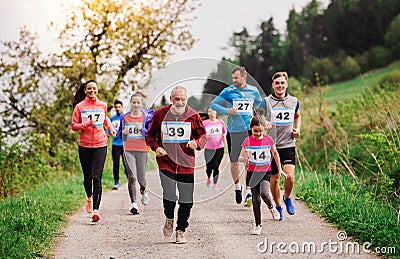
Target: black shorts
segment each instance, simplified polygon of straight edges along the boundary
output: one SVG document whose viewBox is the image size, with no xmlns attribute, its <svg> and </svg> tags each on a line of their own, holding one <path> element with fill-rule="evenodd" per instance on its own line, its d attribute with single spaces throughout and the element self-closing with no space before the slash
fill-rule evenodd
<svg viewBox="0 0 400 259">
<path fill-rule="evenodd" d="M 278 153 L 279 153 L 281 165 L 289 164 L 296 165 L 296 156 L 295 147 L 291 147 L 287 148 L 277 149 Z M 271 168 L 272 174 L 276 174 L 279 172 L 274 158 L 272 160 Z"/>
<path fill-rule="evenodd" d="M 226 137 L 227 141 L 229 157 L 231 162 L 237 162 L 242 148 L 242 144 L 246 137 L 250 136 L 252 134 L 250 129 L 249 131 L 239 132 L 231 132 L 233 133 L 228 132 Z"/>
<path fill-rule="evenodd" d="M 266 181 L 270 182 L 271 172 L 259 172 L 247 171 L 246 178 L 246 186 L 251 186 L 249 187 L 253 188 L 259 184 L 262 180 L 266 180 Z"/>
</svg>

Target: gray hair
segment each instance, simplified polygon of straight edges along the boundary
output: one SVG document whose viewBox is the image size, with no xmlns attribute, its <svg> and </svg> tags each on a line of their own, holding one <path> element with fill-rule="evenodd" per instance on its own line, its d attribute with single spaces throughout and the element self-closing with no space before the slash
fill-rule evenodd
<svg viewBox="0 0 400 259">
<path fill-rule="evenodd" d="M 175 91 L 180 89 L 185 91 L 186 95 L 187 93 L 187 89 L 185 87 L 178 85 L 179 86 L 175 86 L 171 91 L 170 97 L 171 95 L 172 97 L 175 93 Z"/>
</svg>

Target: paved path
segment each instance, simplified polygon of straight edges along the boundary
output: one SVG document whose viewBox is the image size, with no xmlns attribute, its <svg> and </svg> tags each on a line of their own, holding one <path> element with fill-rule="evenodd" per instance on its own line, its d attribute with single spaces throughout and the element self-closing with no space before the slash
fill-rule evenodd
<svg viewBox="0 0 400 259">
<path fill-rule="evenodd" d="M 185 244 L 175 244 L 173 238 L 163 238 L 162 233 L 164 218 L 160 196 L 161 189 L 157 172 L 147 172 L 147 179 L 150 192 L 150 201 L 147 206 L 139 205 L 140 215 L 133 215 L 129 213 L 130 203 L 126 184 L 122 186 L 120 190 L 104 192 L 100 210 L 102 220 L 96 224 L 90 223 L 90 216 L 85 211 L 84 207 L 70 217 L 68 225 L 60 236 L 59 244 L 54 248 L 54 258 L 290 258 L 336 258 L 340 257 L 353 258 L 368 258 L 372 255 L 354 253 L 354 248 L 358 248 L 362 253 L 362 246 L 347 240 L 340 241 L 337 237 L 339 231 L 313 213 L 302 203 L 295 200 L 296 215 L 291 216 L 286 213 L 284 221 L 273 221 L 264 203 L 262 207 L 262 218 L 263 230 L 260 236 L 251 235 L 251 231 L 254 220 L 252 209 L 237 205 L 234 200 L 234 193 L 228 163 L 225 157 L 221 167 L 221 172 L 219 184 L 220 191 L 214 191 L 204 185 L 206 180 L 203 156 L 202 152 L 198 157 L 195 181 L 195 201 L 186 235 L 189 242 Z"/>
</svg>

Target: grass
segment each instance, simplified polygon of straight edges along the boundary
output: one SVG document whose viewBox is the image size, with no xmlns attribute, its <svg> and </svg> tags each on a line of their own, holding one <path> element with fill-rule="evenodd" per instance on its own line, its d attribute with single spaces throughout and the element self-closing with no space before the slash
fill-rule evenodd
<svg viewBox="0 0 400 259">
<path fill-rule="evenodd" d="M 386 67 L 370 71 L 361 75 L 358 77 L 347 81 L 335 83 L 330 85 L 326 88 L 323 96 L 330 106 L 331 109 L 335 107 L 335 101 L 341 101 L 347 99 L 353 98 L 359 95 L 368 88 L 371 87 L 376 86 L 381 78 L 386 75 L 394 71 L 400 71 L 400 61 L 397 61 Z"/>
<path fill-rule="evenodd" d="M 353 236 L 359 242 L 369 242 L 373 245 L 369 250 L 375 251 L 375 249 L 386 247 L 386 251 L 392 251 L 385 255 L 386 257 L 400 258 L 400 229 L 397 211 L 386 202 L 375 198 L 378 194 L 373 187 L 368 188 L 360 184 L 354 179 L 346 175 L 336 175 L 325 172 L 319 172 L 317 173 L 305 173 L 304 176 L 296 186 L 296 196 L 303 200 L 312 211 L 317 212 L 323 217 L 327 219 L 339 228 L 345 231 L 348 236 Z"/>
</svg>

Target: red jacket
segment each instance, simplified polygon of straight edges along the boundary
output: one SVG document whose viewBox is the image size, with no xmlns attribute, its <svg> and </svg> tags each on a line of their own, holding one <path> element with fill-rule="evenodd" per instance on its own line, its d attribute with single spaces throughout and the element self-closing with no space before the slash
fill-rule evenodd
<svg viewBox="0 0 400 259">
<path fill-rule="evenodd" d="M 91 148 L 95 148 L 107 146 L 108 138 L 103 127 L 104 124 L 111 132 L 116 132 L 112 125 L 110 120 L 107 115 L 107 106 L 105 102 L 100 101 L 96 98 L 92 99 L 86 97 L 83 101 L 76 105 L 74 109 L 71 123 L 71 127 L 73 131 L 81 131 L 79 138 L 79 145 L 83 147 Z M 97 122 L 93 122 L 92 118 L 97 119 Z"/>
<path fill-rule="evenodd" d="M 193 174 L 195 165 L 195 154 L 194 150 L 186 146 L 189 140 L 195 140 L 197 145 L 197 150 L 204 148 L 206 141 L 206 132 L 204 128 L 199 114 L 187 105 L 185 111 L 181 116 L 174 115 L 169 111 L 171 106 L 169 105 L 161 108 L 154 113 L 149 129 L 146 135 L 146 141 L 152 150 L 155 151 L 159 146 L 165 149 L 167 153 L 164 157 L 156 157 L 159 169 L 160 170 L 166 170 L 173 173 L 180 174 Z M 182 139 L 176 138 L 177 139 L 172 138 L 177 135 L 183 137 Z M 184 133 L 189 131 L 190 128 L 190 136 L 185 134 Z"/>
</svg>

